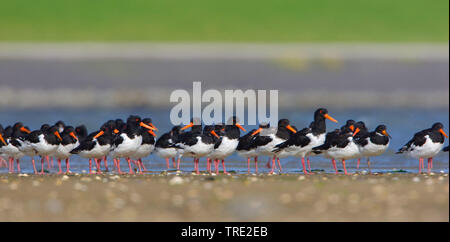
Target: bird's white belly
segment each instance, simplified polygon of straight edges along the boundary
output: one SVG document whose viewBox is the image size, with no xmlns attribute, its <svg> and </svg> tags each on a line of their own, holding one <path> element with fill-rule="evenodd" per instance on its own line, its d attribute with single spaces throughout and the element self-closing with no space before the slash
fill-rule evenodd
<svg viewBox="0 0 450 242">
<path fill-rule="evenodd" d="M 274 156 L 276 153 L 273 152 L 275 146 L 287 140 L 281 139 L 274 135 L 270 135 L 270 136 L 272 139 L 272 141 L 267 144 L 263 146 L 259 146 L 257 149 L 257 153 L 261 155 L 270 156 Z"/>
<path fill-rule="evenodd" d="M 239 142 L 238 139 L 236 139 L 232 140 L 226 137 L 223 137 L 222 140 L 221 144 L 215 149 L 213 150 L 209 156 L 209 158 L 216 159 L 223 159 L 227 157 L 233 153 L 236 149 L 238 145 Z"/>
<path fill-rule="evenodd" d="M 163 148 L 157 147 L 159 148 L 155 148 L 155 154 L 160 157 L 163 158 L 171 158 L 176 156 L 178 152 L 176 148 Z"/>
<path fill-rule="evenodd" d="M 37 143 L 31 143 L 32 146 L 35 151 L 41 156 L 53 155 L 56 150 L 57 150 L 58 146 L 59 145 L 53 145 L 46 142 L 43 135 L 40 135 L 39 138 L 39 142 Z"/>
<path fill-rule="evenodd" d="M 442 143 L 433 143 L 431 139 L 427 136 L 426 138 L 426 142 L 421 146 L 416 146 L 412 145 L 411 147 L 412 149 L 409 153 L 409 155 L 415 158 L 429 158 L 433 157 L 438 154 L 441 150 L 444 144 Z"/>
<path fill-rule="evenodd" d="M 123 142 L 116 147 L 114 149 L 112 152 L 112 156 L 116 158 L 125 158 L 133 156 L 133 155 L 137 150 L 142 143 L 142 138 L 141 136 L 137 136 L 133 139 L 131 139 L 125 134 L 122 135 L 123 138 Z"/>
<path fill-rule="evenodd" d="M 185 157 L 193 157 L 198 158 L 203 157 L 211 153 L 212 152 L 214 148 L 214 144 L 206 144 L 202 142 L 200 137 L 197 137 L 198 141 L 195 145 L 191 146 L 183 146 L 184 150 L 185 151 L 180 152 L 181 155 Z"/>
<path fill-rule="evenodd" d="M 132 156 L 133 159 L 138 159 L 143 158 L 149 156 L 154 149 L 154 145 L 148 144 L 144 144 L 140 146 L 139 147 L 135 153 Z"/>
<path fill-rule="evenodd" d="M 23 153 L 15 146 L 9 143 L 8 144 L 7 146 L 3 146 L 1 152 L 5 154 L 6 157 L 10 157 L 15 159 L 19 159 L 24 156 L 24 153 Z"/>
<path fill-rule="evenodd" d="M 54 157 L 58 159 L 66 159 L 70 157 L 71 155 L 71 153 L 70 153 L 73 149 L 79 145 L 79 144 L 78 140 L 77 142 L 73 144 L 69 144 L 65 145 L 60 144 L 54 154 Z"/>
<path fill-rule="evenodd" d="M 365 146 L 360 148 L 361 155 L 364 157 L 377 156 L 382 154 L 385 152 L 389 145 L 389 141 L 387 144 L 388 145 L 381 145 L 375 144 L 369 141 L 369 143 Z"/>
<path fill-rule="evenodd" d="M 344 148 L 332 147 L 328 150 L 326 152 L 326 156 L 336 159 L 350 159 L 357 158 L 359 155 L 359 149 L 357 145 L 352 141 L 345 147 Z"/>
</svg>

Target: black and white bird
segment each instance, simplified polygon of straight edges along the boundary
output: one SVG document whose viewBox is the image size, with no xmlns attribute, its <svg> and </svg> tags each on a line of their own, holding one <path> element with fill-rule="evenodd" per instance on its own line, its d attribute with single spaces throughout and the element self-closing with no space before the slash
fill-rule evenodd
<svg viewBox="0 0 450 242">
<path fill-rule="evenodd" d="M 127 160 L 129 169 L 129 174 L 134 174 L 131 165 L 131 158 L 138 149 L 142 143 L 142 134 L 143 130 L 139 128 L 140 126 L 145 128 L 148 130 L 154 130 L 156 129 L 142 122 L 141 117 L 134 115 L 130 115 L 126 123 L 126 128 L 115 136 L 111 150 L 110 155 L 115 161 L 117 165 L 118 169 L 118 173 L 122 173 L 120 169 L 120 158 L 124 158 Z"/>
<path fill-rule="evenodd" d="M 314 116 L 314 120 L 307 129 L 305 128 L 296 133 L 292 134 L 288 140 L 275 146 L 274 152 L 279 153 L 285 153 L 284 156 L 288 156 L 301 157 L 301 161 L 303 169 L 304 174 L 308 174 L 305 165 L 305 157 L 311 153 L 313 147 L 319 146 L 324 144 L 325 140 L 326 132 L 326 124 L 325 119 L 327 119 L 336 122 L 338 121 L 330 116 L 325 108 L 320 108 L 315 111 Z M 308 163 L 309 170 L 310 172 L 310 167 Z"/>
<path fill-rule="evenodd" d="M 404 153 L 419 160 L 419 173 L 421 173 L 424 165 L 424 159 L 428 159 L 428 173 L 431 173 L 433 157 L 441 151 L 444 144 L 444 139 L 449 137 L 447 135 L 443 129 L 443 124 L 438 122 L 438 123 L 433 124 L 431 128 L 427 129 L 421 131 L 416 133 L 411 140 L 404 145 L 397 153 Z"/>
<path fill-rule="evenodd" d="M 255 140 L 256 143 L 258 156 L 267 156 L 272 157 L 272 166 L 271 175 L 274 171 L 275 166 L 275 160 L 278 160 L 279 171 L 281 172 L 281 165 L 278 157 L 276 152 L 274 152 L 275 146 L 284 142 L 289 139 L 291 135 L 298 131 L 292 127 L 288 119 L 280 119 L 277 128 L 272 128 L 268 127 L 266 128 L 260 128 L 255 131 L 254 134 L 261 133 Z"/>
<path fill-rule="evenodd" d="M 184 131 L 181 131 L 181 126 L 178 125 L 173 127 L 170 131 L 164 134 L 156 141 L 154 153 L 158 156 L 166 160 L 167 169 L 171 168 L 170 167 L 169 163 L 169 159 L 172 159 L 173 167 L 174 168 L 176 168 L 176 164 L 175 159 L 177 155 L 178 151 L 176 147 L 174 147 L 175 143 L 175 142 L 178 138 L 178 136 Z"/>
<path fill-rule="evenodd" d="M 227 175 L 225 164 L 225 158 L 229 156 L 235 152 L 238 145 L 239 144 L 240 130 L 246 131 L 238 122 L 237 117 L 233 115 L 227 122 L 227 124 L 225 125 L 222 136 L 221 134 L 219 140 L 215 143 L 213 151 L 207 156 L 210 160 L 215 161 L 215 173 L 218 174 L 218 164 L 220 160 L 222 163 L 223 173 Z"/>
<path fill-rule="evenodd" d="M 102 126 L 100 130 L 93 132 L 79 142 L 79 145 L 70 152 L 73 154 L 77 154 L 82 157 L 89 159 L 89 173 L 92 174 L 92 159 L 95 163 L 97 168 L 97 173 L 100 173 L 100 162 L 105 156 L 109 154 L 112 144 L 113 137 L 112 132 L 107 126 Z"/>
<path fill-rule="evenodd" d="M 146 128 L 141 126 L 142 127 L 139 127 L 141 132 L 140 133 L 142 137 L 142 142 L 141 144 L 131 157 L 132 159 L 137 161 L 137 165 L 140 173 L 142 173 L 142 170 L 146 171 L 146 169 L 142 160 L 142 158 L 144 158 L 150 155 L 153 151 L 155 147 L 155 139 L 156 135 L 153 130 L 149 129 Z M 152 119 L 150 118 L 146 118 L 142 120 L 143 123 L 157 130 L 157 129 L 152 123 Z"/>
<path fill-rule="evenodd" d="M 12 133 L 11 133 L 4 137 L 5 143 L 0 144 L 0 153 L 3 153 L 5 157 L 9 158 L 9 172 L 12 173 L 14 172 L 14 160 L 17 164 L 18 173 L 21 173 L 20 160 L 26 154 L 22 150 L 22 144 L 21 140 L 23 140 L 30 131 L 26 128 L 24 126 L 21 122 L 18 122 L 13 125 L 12 129 Z"/>
<path fill-rule="evenodd" d="M 56 126 L 47 127 L 47 125 L 43 125 L 40 130 L 32 131 L 26 138 L 26 139 L 35 151 L 37 155 L 41 156 L 41 170 L 40 174 L 44 174 L 44 159 L 50 156 L 54 155 L 62 139 L 58 130 L 58 127 Z"/>
<path fill-rule="evenodd" d="M 327 134 L 326 140 L 324 144 L 313 148 L 313 151 L 321 153 L 326 157 L 332 159 L 333 166 L 337 175 L 338 171 L 336 165 L 335 160 L 341 160 L 344 169 L 344 173 L 347 175 L 348 174 L 346 168 L 345 160 L 357 158 L 359 155 L 359 149 L 356 143 L 354 142 L 353 137 L 355 135 L 360 131 L 357 127 L 353 132 L 350 127 L 345 126 L 342 131 L 338 129 L 334 131 Z"/>
<path fill-rule="evenodd" d="M 257 175 L 258 171 L 258 159 L 257 146 L 255 140 L 258 135 L 259 137 L 259 133 L 256 133 L 256 129 L 251 130 L 251 131 L 244 135 L 239 138 L 239 142 L 236 151 L 241 157 L 247 158 L 248 172 L 250 175 L 250 162 L 251 158 L 254 158 L 255 166 L 255 172 Z M 259 128 L 263 129 L 265 127 L 269 125 L 269 124 L 264 123 L 259 125 Z"/>
<path fill-rule="evenodd" d="M 378 156 L 384 153 L 387 149 L 389 145 L 391 136 L 387 133 L 385 125 L 378 125 L 374 131 L 366 133 L 363 135 L 359 135 L 361 131 L 354 137 L 355 141 L 358 146 L 360 153 L 361 157 L 367 157 L 367 161 L 369 172 L 371 174 L 370 161 L 370 157 Z M 361 129 L 357 123 L 355 127 Z M 359 162 L 360 158 L 358 160 L 357 170 L 359 167 Z"/>
<path fill-rule="evenodd" d="M 175 146 L 178 147 L 179 155 L 177 169 L 179 169 L 180 159 L 183 157 L 190 157 L 194 158 L 194 168 L 196 173 L 199 174 L 199 158 L 205 157 L 213 151 L 215 142 L 216 142 L 213 137 L 220 138 L 214 130 L 214 126 L 210 125 L 206 125 L 202 131 L 201 121 L 197 119 L 193 119 L 190 123 L 181 129 L 184 130 L 191 127 L 191 132 L 186 132 L 179 136 Z"/>
<path fill-rule="evenodd" d="M 70 164 L 69 159 L 72 154 L 71 151 L 79 145 L 78 137 L 77 137 L 75 133 L 75 129 L 71 126 L 65 126 L 63 131 L 60 133 L 62 140 L 61 140 L 59 145 L 53 156 L 57 159 L 58 166 L 59 172 L 58 170 L 58 174 L 62 174 L 63 173 L 61 167 L 61 160 L 65 160 L 66 166 L 66 173 L 70 173 Z"/>
</svg>

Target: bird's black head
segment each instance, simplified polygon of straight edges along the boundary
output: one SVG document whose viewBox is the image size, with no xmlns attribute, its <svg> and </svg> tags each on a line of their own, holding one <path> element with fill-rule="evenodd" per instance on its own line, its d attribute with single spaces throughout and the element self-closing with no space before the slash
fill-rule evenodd
<svg viewBox="0 0 450 242">
<path fill-rule="evenodd" d="M 436 122 L 438 123 L 434 123 L 432 126 L 432 129 L 435 130 L 439 130 L 444 128 L 443 124 L 439 122 Z"/>
<path fill-rule="evenodd" d="M 40 130 L 43 131 L 47 131 L 50 127 L 50 125 L 48 124 L 43 124 L 42 126 L 41 124 Z"/>
<path fill-rule="evenodd" d="M 278 127 L 285 127 L 289 125 L 290 123 L 291 122 L 287 119 L 280 119 L 278 123 Z"/>
<path fill-rule="evenodd" d="M 75 128 L 72 126 L 65 126 L 63 133 L 68 133 L 75 132 Z"/>
<path fill-rule="evenodd" d="M 81 126 L 77 126 L 75 129 L 75 134 L 76 132 L 77 136 L 82 137 L 86 137 L 88 132 L 86 126 L 84 125 L 79 125 Z"/>
<path fill-rule="evenodd" d="M 270 123 L 266 123 L 264 122 L 259 124 L 259 128 L 265 129 L 270 128 Z"/>
<path fill-rule="evenodd" d="M 366 131 L 367 129 L 364 122 L 363 121 L 359 121 L 355 123 L 354 127 L 357 128 L 358 128 L 363 131 Z"/>
</svg>

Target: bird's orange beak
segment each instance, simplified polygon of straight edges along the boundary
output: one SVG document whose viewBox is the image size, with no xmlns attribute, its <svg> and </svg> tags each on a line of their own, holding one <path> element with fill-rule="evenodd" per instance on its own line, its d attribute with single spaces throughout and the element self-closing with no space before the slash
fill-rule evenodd
<svg viewBox="0 0 450 242">
<path fill-rule="evenodd" d="M 55 131 L 54 133 L 61 142 L 62 140 L 62 139 L 58 131 Z"/>
<path fill-rule="evenodd" d="M 298 132 L 293 128 L 291 128 L 293 127 L 289 125 L 285 126 L 291 131 L 294 133 Z"/>
<path fill-rule="evenodd" d="M 2 135 L 1 133 L 0 135 L 0 140 L 6 147 L 7 144 Z"/>
<path fill-rule="evenodd" d="M 324 116 L 327 120 L 328 119 L 333 122 L 338 123 L 338 121 L 333 118 L 329 115 L 328 114 L 324 114 Z"/>
<path fill-rule="evenodd" d="M 359 128 L 356 128 L 353 134 L 354 137 L 358 132 L 359 134 L 360 130 Z"/>
<path fill-rule="evenodd" d="M 114 129 L 113 131 L 115 134 L 119 133 L 119 130 L 118 129 Z"/>
<path fill-rule="evenodd" d="M 354 125 L 353 124 L 349 126 L 349 128 L 353 133 L 354 129 Z"/>
<path fill-rule="evenodd" d="M 444 129 L 441 129 L 439 130 L 441 134 L 442 134 L 447 138 L 448 138 L 447 134 L 442 130 Z"/>
<path fill-rule="evenodd" d="M 240 129 L 245 132 L 247 131 L 238 123 L 234 124 Z"/>
<path fill-rule="evenodd" d="M 148 124 L 153 128 L 154 128 L 155 131 L 159 131 L 158 130 L 152 123 Z"/>
<path fill-rule="evenodd" d="M 94 136 L 94 139 L 96 139 L 104 134 L 104 132 L 102 129 L 98 134 Z"/>
<path fill-rule="evenodd" d="M 19 129 L 23 132 L 27 133 L 27 134 L 31 133 L 31 131 L 24 127 L 22 127 Z"/>
<path fill-rule="evenodd" d="M 149 133 L 155 137 L 156 137 L 156 135 L 152 130 L 148 130 Z"/>
<path fill-rule="evenodd" d="M 70 135 L 70 136 L 77 140 L 78 140 L 78 139 L 74 132 L 72 132 L 68 134 Z"/>
<path fill-rule="evenodd" d="M 155 128 L 151 127 L 151 126 L 146 124 L 142 122 L 140 122 L 140 126 L 141 126 L 150 130 L 155 130 Z"/>
<path fill-rule="evenodd" d="M 214 135 L 215 137 L 220 138 L 220 136 L 218 136 L 216 132 L 215 132 L 213 129 L 210 133 Z"/>
<path fill-rule="evenodd" d="M 262 128 L 258 128 L 256 131 L 251 134 L 253 136 L 261 132 L 262 130 Z"/>
<path fill-rule="evenodd" d="M 383 129 L 382 134 L 388 137 L 392 137 L 386 132 L 388 131 L 384 130 Z"/>
<path fill-rule="evenodd" d="M 189 128 L 195 125 L 193 124 L 195 123 L 191 122 L 189 124 L 180 129 L 180 130 L 184 130 Z"/>
</svg>

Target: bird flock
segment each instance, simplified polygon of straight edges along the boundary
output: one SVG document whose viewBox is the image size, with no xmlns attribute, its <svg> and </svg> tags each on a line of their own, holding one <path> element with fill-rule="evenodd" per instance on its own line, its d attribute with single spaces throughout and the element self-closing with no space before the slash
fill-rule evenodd
<svg viewBox="0 0 450 242">
<path fill-rule="evenodd" d="M 110 120 L 103 124 L 99 130 L 89 133 L 84 125 L 74 127 L 59 121 L 53 125 L 44 124 L 37 130 L 32 131 L 22 123 L 18 122 L 11 126 L 3 127 L 0 123 L 0 167 L 7 167 L 10 173 L 14 173 L 16 161 L 17 173 L 21 172 L 20 159 L 26 156 L 30 157 L 35 174 L 44 174 L 44 163 L 46 162 L 49 171 L 54 158 L 58 162 L 58 174 L 70 173 L 70 157 L 75 154 L 89 160 L 89 173 L 94 174 L 92 161 L 96 167 L 96 173 L 101 173 L 102 160 L 104 164 L 103 172 L 109 172 L 108 157 L 113 160 L 113 171 L 123 175 L 120 164 L 122 158 L 127 161 L 129 174 L 142 173 L 147 170 L 142 159 L 153 154 L 165 159 L 167 168 L 170 169 L 170 159 L 174 168 L 180 171 L 180 162 L 183 157 L 191 157 L 194 161 L 195 174 L 199 174 L 199 158 L 206 158 L 206 169 L 208 173 L 219 174 L 220 163 L 224 174 L 229 174 L 226 170 L 225 159 L 235 152 L 242 157 L 247 158 L 248 174 L 252 173 L 250 162 L 254 159 L 255 173 L 258 173 L 258 157 L 265 156 L 270 158 L 266 166 L 274 173 L 277 168 L 282 173 L 280 158 L 291 157 L 298 158 L 305 174 L 311 174 L 310 157 L 320 155 L 330 159 L 334 170 L 338 174 L 337 161 L 342 162 L 344 174 L 348 174 L 345 162 L 351 159 L 357 159 L 357 170 L 359 167 L 361 158 L 366 158 L 370 173 L 370 157 L 378 156 L 384 153 L 389 146 L 391 137 L 388 133 L 385 125 L 379 125 L 371 132 L 362 121 L 347 120 L 341 128 L 326 133 L 326 120 L 337 122 L 324 107 L 314 111 L 313 120 L 308 127 L 299 130 L 286 119 L 280 119 L 276 128 L 262 122 L 258 127 L 241 136 L 241 131 L 246 132 L 234 115 L 225 123 L 203 126 L 200 119 L 193 118 L 187 126 L 176 126 L 156 139 L 158 130 L 153 124 L 151 118 L 142 118 L 136 115 L 130 115 L 125 122 L 121 119 Z M 441 151 L 448 151 L 448 146 L 443 149 L 444 138 L 448 138 L 441 123 L 434 123 L 432 127 L 416 133 L 397 153 L 405 153 L 419 160 L 419 174 L 424 170 L 424 158 L 428 161 L 428 173 L 431 173 L 433 157 Z M 36 168 L 35 157 L 41 157 L 40 172 Z M 66 169 L 63 173 L 61 161 L 65 161 Z"/>
</svg>

